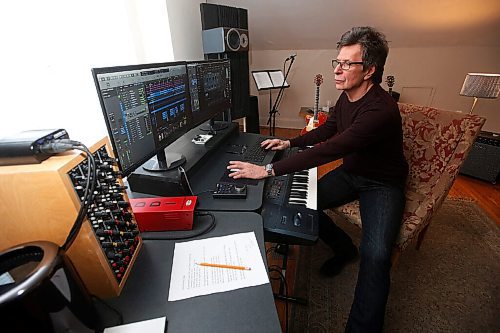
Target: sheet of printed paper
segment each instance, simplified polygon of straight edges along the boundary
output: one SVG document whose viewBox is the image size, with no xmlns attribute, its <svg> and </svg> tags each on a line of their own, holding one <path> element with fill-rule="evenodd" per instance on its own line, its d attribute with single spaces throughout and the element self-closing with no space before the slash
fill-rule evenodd
<svg viewBox="0 0 500 333">
<path fill-rule="evenodd" d="M 219 237 L 215 237 L 199 240 L 184 242 L 175 244 L 168 301 L 175 301 L 202 295 L 228 291 L 253 286 L 261 285 L 269 282 L 268 276 L 254 232 L 248 232 Z M 215 267 L 200 266 L 199 263 L 218 264 L 236 266 L 249 267 L 251 270 L 245 270 Z"/>
<path fill-rule="evenodd" d="M 268 72 L 255 72 L 253 73 L 252 73 L 258 89 L 262 89 L 274 87 L 269 76 Z"/>
<path fill-rule="evenodd" d="M 165 327 L 166 317 L 157 318 L 133 323 L 117 326 L 104 329 L 104 333 L 141 333 L 145 332 L 152 333 L 162 333 L 166 332 Z"/>
<path fill-rule="evenodd" d="M 280 71 L 270 71 L 269 74 L 271 79 L 274 86 L 275 87 L 280 87 L 284 84 L 282 83 L 285 82 L 284 85 L 285 87 L 289 85 L 288 84 L 284 79 L 283 73 Z"/>
</svg>

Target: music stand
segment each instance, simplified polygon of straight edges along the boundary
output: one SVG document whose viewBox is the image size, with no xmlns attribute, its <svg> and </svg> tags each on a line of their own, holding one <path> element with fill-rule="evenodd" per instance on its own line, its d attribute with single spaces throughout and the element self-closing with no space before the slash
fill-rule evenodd
<svg viewBox="0 0 500 333">
<path fill-rule="evenodd" d="M 290 69 L 291 63 L 285 76 L 281 70 L 266 70 L 252 71 L 252 75 L 256 84 L 258 91 L 269 90 L 269 118 L 267 123 L 270 127 L 270 135 L 273 136 L 275 135 L 275 118 L 277 111 L 278 113 L 277 106 L 282 96 L 284 89 L 291 86 L 286 82 L 286 78 Z M 273 106 L 272 102 L 272 89 L 279 89 L 277 97 Z"/>
</svg>

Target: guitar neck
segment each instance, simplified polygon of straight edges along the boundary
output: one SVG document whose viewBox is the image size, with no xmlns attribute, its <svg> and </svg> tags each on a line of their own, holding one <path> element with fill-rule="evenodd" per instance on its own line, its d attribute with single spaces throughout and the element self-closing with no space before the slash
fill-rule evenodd
<svg viewBox="0 0 500 333">
<path fill-rule="evenodd" d="M 319 85 L 316 86 L 315 100 L 314 109 L 313 108 L 314 114 L 314 120 L 316 120 L 318 119 L 319 103 Z"/>
</svg>

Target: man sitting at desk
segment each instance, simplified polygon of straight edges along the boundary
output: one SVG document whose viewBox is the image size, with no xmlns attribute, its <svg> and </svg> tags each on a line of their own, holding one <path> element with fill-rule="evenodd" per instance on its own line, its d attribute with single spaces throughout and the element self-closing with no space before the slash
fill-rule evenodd
<svg viewBox="0 0 500 333">
<path fill-rule="evenodd" d="M 360 266 L 354 298 L 346 328 L 346 332 L 378 332 L 382 330 L 390 282 L 391 254 L 400 229 L 405 202 L 404 188 L 408 170 L 408 166 L 403 154 L 401 118 L 397 104 L 380 85 L 388 52 L 388 45 L 384 35 L 370 27 L 355 27 L 343 34 L 338 44 L 338 57 L 332 61 L 336 88 L 343 91 L 327 121 L 316 129 L 291 140 L 269 139 L 261 144 L 266 149 L 281 150 L 291 147 L 303 147 L 315 145 L 309 149 L 267 166 L 261 166 L 239 161 L 229 161 L 228 169 L 237 169 L 229 177 L 260 179 L 271 176 L 276 176 L 311 168 L 342 158 L 343 165 L 327 174 L 318 181 L 319 237 L 332 248 L 334 255 L 321 266 L 321 273 L 327 276 L 334 276 L 340 273 L 343 267 L 358 256 L 358 251 L 347 234 L 333 223 L 323 210 L 340 206 L 359 198 L 363 228 L 360 249 Z"/>
</svg>

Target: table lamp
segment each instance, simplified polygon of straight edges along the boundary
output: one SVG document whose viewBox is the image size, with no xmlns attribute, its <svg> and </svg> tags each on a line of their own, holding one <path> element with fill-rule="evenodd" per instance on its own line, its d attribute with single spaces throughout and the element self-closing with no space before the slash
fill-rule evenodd
<svg viewBox="0 0 500 333">
<path fill-rule="evenodd" d="M 469 114 L 472 114 L 474 108 L 479 97 L 480 98 L 485 98 L 494 99 L 498 97 L 500 92 L 500 74 L 480 73 L 468 73 L 465 79 L 461 90 L 460 95 L 464 96 L 475 97 Z"/>
</svg>

